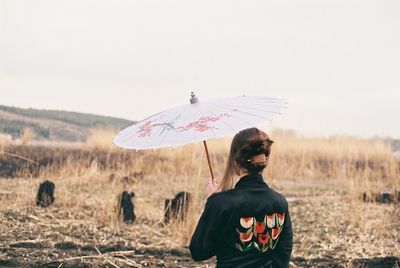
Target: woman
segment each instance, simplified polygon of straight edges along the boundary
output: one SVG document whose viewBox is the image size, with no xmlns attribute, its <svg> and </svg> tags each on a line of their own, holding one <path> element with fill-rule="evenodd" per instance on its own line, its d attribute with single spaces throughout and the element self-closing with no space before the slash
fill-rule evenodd
<svg viewBox="0 0 400 268">
<path fill-rule="evenodd" d="M 195 261 L 205 260 L 217 256 L 217 267 L 288 267 L 290 257 L 292 249 L 292 233 L 291 222 L 287 202 L 284 196 L 270 188 L 263 180 L 262 173 L 267 165 L 272 143 L 267 134 L 256 128 L 251 128 L 241 131 L 233 138 L 225 172 L 221 184 L 221 192 L 218 185 L 214 184 L 208 185 L 212 193 L 207 200 L 205 207 L 191 240 L 190 251 Z M 241 177 L 233 189 L 233 178 L 235 174 Z"/>
</svg>

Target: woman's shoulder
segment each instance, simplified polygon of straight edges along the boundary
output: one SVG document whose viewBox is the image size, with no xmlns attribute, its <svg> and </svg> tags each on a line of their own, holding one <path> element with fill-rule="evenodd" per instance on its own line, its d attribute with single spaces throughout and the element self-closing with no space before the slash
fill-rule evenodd
<svg viewBox="0 0 400 268">
<path fill-rule="evenodd" d="M 271 193 L 275 198 L 279 200 L 283 203 L 287 205 L 288 203 L 288 202 L 285 196 L 280 192 L 272 188 L 269 188 L 269 189 Z"/>
<path fill-rule="evenodd" d="M 238 193 L 235 189 L 231 189 L 225 191 L 217 192 L 208 197 L 207 202 L 207 204 L 220 208 L 226 208 L 230 206 L 236 199 L 240 197 Z"/>
</svg>

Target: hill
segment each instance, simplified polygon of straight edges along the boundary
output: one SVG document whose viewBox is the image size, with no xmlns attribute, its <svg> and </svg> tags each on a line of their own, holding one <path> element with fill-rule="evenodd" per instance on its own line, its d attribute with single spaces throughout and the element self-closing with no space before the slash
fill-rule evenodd
<svg viewBox="0 0 400 268">
<path fill-rule="evenodd" d="M 0 105 L 0 133 L 10 134 L 14 139 L 20 137 L 24 128 L 29 128 L 33 131 L 35 138 L 41 140 L 45 139 L 71 141 L 84 141 L 92 128 L 104 127 L 108 127 L 117 129 L 121 129 L 133 123 L 133 122 L 125 119 L 82 113 L 56 110 L 28 109 Z"/>
</svg>

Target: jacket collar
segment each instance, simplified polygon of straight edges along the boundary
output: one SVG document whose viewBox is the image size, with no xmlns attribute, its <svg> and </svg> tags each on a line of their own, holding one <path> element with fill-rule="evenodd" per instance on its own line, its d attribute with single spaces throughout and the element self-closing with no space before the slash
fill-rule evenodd
<svg viewBox="0 0 400 268">
<path fill-rule="evenodd" d="M 248 174 L 250 175 L 246 175 L 240 178 L 238 182 L 236 183 L 235 188 L 244 188 L 265 187 L 269 188 L 267 184 L 264 180 L 262 175 L 260 174 Z"/>
</svg>

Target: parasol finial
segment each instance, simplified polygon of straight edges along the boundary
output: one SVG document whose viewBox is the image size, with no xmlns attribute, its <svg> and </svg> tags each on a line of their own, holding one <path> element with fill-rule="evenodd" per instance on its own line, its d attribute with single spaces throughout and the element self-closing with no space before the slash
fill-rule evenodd
<svg viewBox="0 0 400 268">
<path fill-rule="evenodd" d="M 195 96 L 194 92 L 191 92 L 191 95 L 190 102 L 192 104 L 196 103 L 200 100 Z"/>
</svg>

